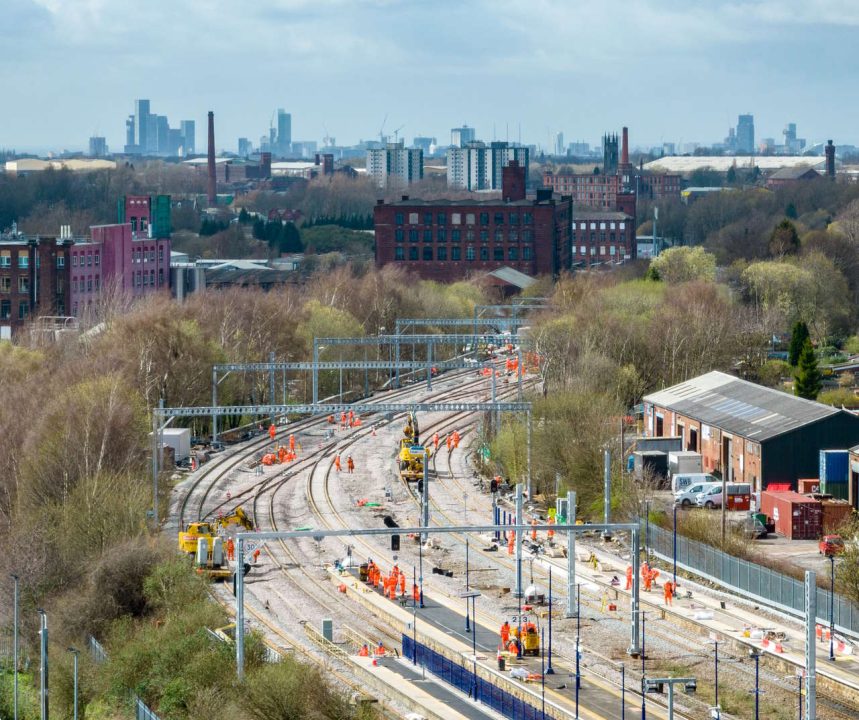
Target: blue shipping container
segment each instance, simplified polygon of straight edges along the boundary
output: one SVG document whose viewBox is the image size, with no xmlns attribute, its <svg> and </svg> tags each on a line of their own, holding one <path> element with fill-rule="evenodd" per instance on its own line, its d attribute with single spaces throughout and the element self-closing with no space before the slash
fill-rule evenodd
<svg viewBox="0 0 859 720">
<path fill-rule="evenodd" d="M 821 492 L 840 499 L 847 499 L 848 495 L 849 465 L 849 450 L 821 450 L 819 467 L 821 487 Z"/>
</svg>

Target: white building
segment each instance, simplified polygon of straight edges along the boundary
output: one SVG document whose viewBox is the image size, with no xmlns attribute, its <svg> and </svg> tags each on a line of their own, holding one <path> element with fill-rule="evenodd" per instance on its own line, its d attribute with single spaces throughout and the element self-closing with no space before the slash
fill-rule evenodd
<svg viewBox="0 0 859 720">
<path fill-rule="evenodd" d="M 473 191 L 502 189 L 502 169 L 512 160 L 517 160 L 520 166 L 527 168 L 529 159 L 529 149 L 525 147 L 511 147 L 505 142 L 494 142 L 489 146 L 481 142 L 472 142 L 465 148 L 452 147 L 448 148 L 447 165 L 448 187 Z"/>
<path fill-rule="evenodd" d="M 405 186 L 421 180 L 423 176 L 423 150 L 404 147 L 404 140 L 397 143 L 388 143 L 384 149 L 371 149 L 367 151 L 367 172 L 374 180 L 379 187 L 390 187 Z"/>
<path fill-rule="evenodd" d="M 463 148 L 476 141 L 476 132 L 474 128 L 466 125 L 461 126 L 463 127 L 451 129 L 451 146 Z"/>
</svg>

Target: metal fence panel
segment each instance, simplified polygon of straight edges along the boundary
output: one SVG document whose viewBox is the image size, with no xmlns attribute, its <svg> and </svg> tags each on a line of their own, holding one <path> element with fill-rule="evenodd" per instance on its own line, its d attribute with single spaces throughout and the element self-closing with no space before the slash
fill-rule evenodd
<svg viewBox="0 0 859 720">
<path fill-rule="evenodd" d="M 699 542 L 678 535 L 677 542 L 677 564 L 688 571 L 705 577 L 748 596 L 765 605 L 775 606 L 799 617 L 804 617 L 804 583 L 789 576 L 733 556 Z M 859 638 L 859 609 L 848 600 L 836 594 L 834 605 L 834 623 L 837 629 L 855 638 Z M 649 528 L 650 550 L 667 561 L 672 561 L 674 556 L 673 532 L 651 524 Z M 818 621 L 828 625 L 830 594 L 828 590 L 817 588 Z"/>
<path fill-rule="evenodd" d="M 135 706 L 135 720 L 160 720 L 158 716 L 137 696 L 134 696 Z"/>
</svg>

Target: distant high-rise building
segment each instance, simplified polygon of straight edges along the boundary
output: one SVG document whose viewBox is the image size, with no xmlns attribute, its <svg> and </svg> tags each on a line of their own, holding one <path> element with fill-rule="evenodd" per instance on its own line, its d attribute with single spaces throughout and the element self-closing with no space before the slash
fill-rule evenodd
<svg viewBox="0 0 859 720">
<path fill-rule="evenodd" d="M 484 142 L 471 142 L 466 148 L 449 147 L 447 157 L 447 171 L 448 187 L 472 191 L 485 190 L 501 190 L 503 182 L 503 169 L 513 160 L 517 161 L 519 166 L 527 170 L 529 159 L 529 149 L 525 147 L 511 147 L 507 142 L 493 142 L 488 148 Z"/>
<path fill-rule="evenodd" d="M 797 130 L 796 123 L 788 123 L 783 132 L 785 140 L 784 150 L 784 154 L 792 155 L 801 154 L 805 147 L 806 143 L 805 139 L 797 137 Z"/>
<path fill-rule="evenodd" d="M 388 143 L 385 148 L 367 150 L 367 171 L 379 187 L 403 187 L 423 179 L 423 151 L 415 148 L 404 148 L 404 141 L 396 143 Z"/>
<path fill-rule="evenodd" d="M 279 152 L 283 155 L 289 154 L 292 142 L 291 125 L 291 114 L 285 112 L 283 108 L 277 110 L 277 147 Z"/>
<path fill-rule="evenodd" d="M 238 155 L 245 158 L 252 154 L 253 149 L 251 141 L 247 138 L 242 137 L 238 139 Z"/>
<path fill-rule="evenodd" d="M 150 115 L 150 101 L 147 99 L 139 99 L 135 101 L 134 124 L 134 145 L 138 147 L 141 153 L 149 151 Z"/>
<path fill-rule="evenodd" d="M 195 154 L 195 149 L 196 145 L 195 140 L 195 121 L 191 120 L 184 120 L 180 122 L 180 127 L 182 138 L 183 156 L 190 156 Z"/>
<path fill-rule="evenodd" d="M 563 132 L 556 132 L 554 139 L 554 146 L 553 153 L 556 155 L 565 155 L 566 151 L 564 143 L 564 137 Z"/>
<path fill-rule="evenodd" d="M 105 138 L 100 136 L 94 136 L 89 138 L 89 156 L 98 158 L 104 157 L 108 154 L 108 150 Z"/>
<path fill-rule="evenodd" d="M 475 142 L 476 138 L 476 133 L 474 128 L 464 125 L 459 128 L 453 128 L 451 131 L 451 146 L 458 147 L 465 147 L 470 143 Z"/>
<path fill-rule="evenodd" d="M 428 155 L 432 152 L 432 148 L 437 144 L 435 137 L 419 136 L 414 138 L 413 146 L 422 150 L 425 156 Z"/>
<path fill-rule="evenodd" d="M 736 136 L 737 152 L 745 154 L 753 154 L 755 149 L 755 143 L 754 120 L 753 115 L 748 114 L 744 115 L 739 115 Z"/>
<path fill-rule="evenodd" d="M 576 156 L 586 156 L 591 154 L 591 151 L 589 143 L 579 142 L 573 142 L 568 145 L 567 151 L 569 155 Z"/>
</svg>

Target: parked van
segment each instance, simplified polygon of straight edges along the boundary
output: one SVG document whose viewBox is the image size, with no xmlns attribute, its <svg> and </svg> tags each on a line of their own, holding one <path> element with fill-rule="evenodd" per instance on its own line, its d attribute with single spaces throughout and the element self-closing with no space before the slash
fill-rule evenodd
<svg viewBox="0 0 859 720">
<path fill-rule="evenodd" d="M 747 483 L 730 483 L 726 485 L 726 490 L 728 497 L 727 509 L 732 510 L 748 510 L 750 505 L 751 495 L 751 484 Z M 723 502 L 721 482 L 716 487 L 712 487 L 697 496 L 695 503 L 698 507 L 703 507 L 709 509 L 720 508 Z"/>
<path fill-rule="evenodd" d="M 705 473 L 678 473 L 672 475 L 671 488 L 675 494 L 681 491 L 685 491 L 688 487 L 694 484 L 701 483 L 720 482 L 715 476 Z"/>
<path fill-rule="evenodd" d="M 698 496 L 715 487 L 721 488 L 721 482 L 715 480 L 711 482 L 697 482 L 688 486 L 684 489 L 680 490 L 674 494 L 675 500 L 675 504 L 679 504 L 683 507 L 689 507 L 695 505 Z"/>
</svg>

